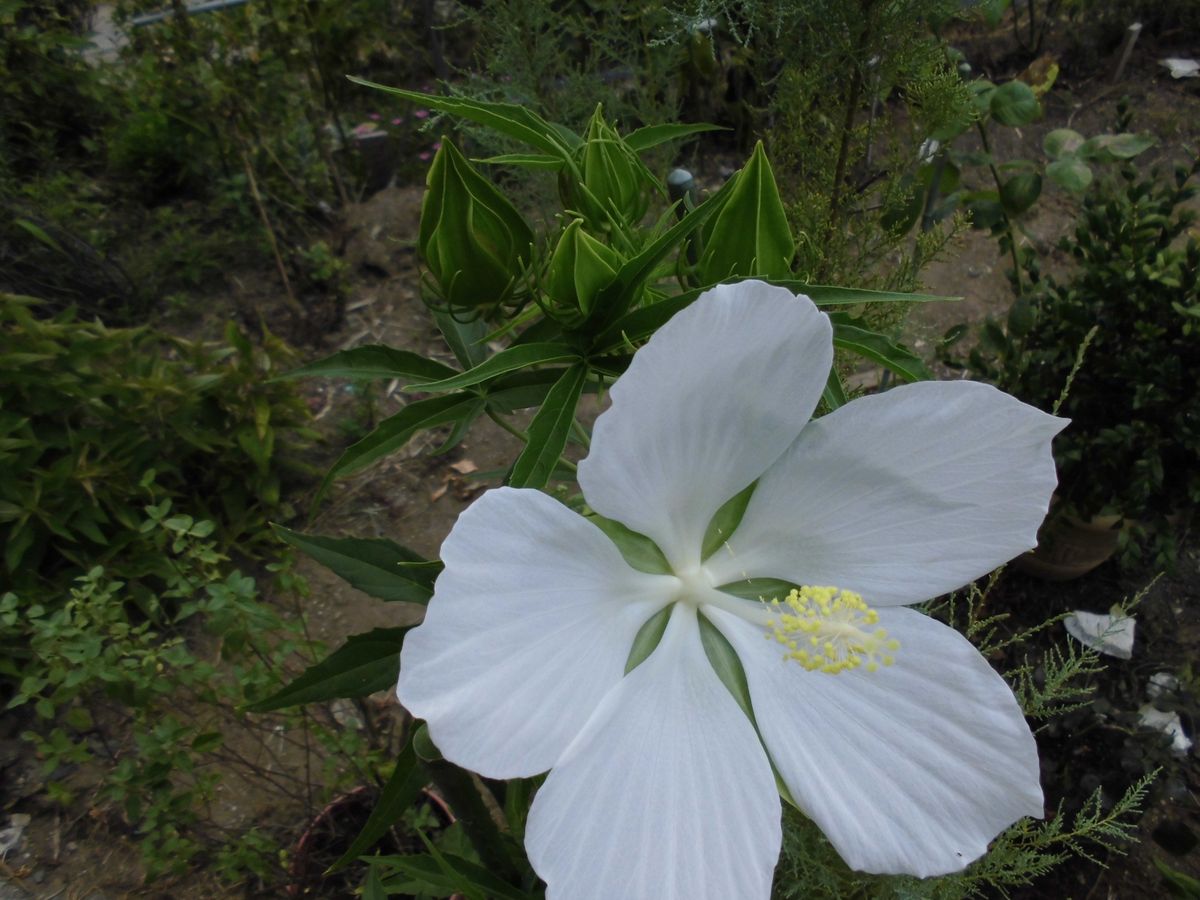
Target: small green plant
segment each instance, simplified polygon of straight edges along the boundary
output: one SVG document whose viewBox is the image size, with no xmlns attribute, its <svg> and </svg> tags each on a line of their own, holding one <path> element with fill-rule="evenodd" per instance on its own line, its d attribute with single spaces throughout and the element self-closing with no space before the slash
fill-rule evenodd
<svg viewBox="0 0 1200 900">
<path fill-rule="evenodd" d="M 1042 98 L 1057 78 L 1058 66 L 1053 63 L 1043 74 L 1043 83 L 1032 86 L 1016 79 L 997 85 L 981 77 L 966 84 L 974 102 L 974 115 L 941 136 L 950 142 L 972 129 L 978 138 L 980 148 L 963 150 L 951 143 L 928 164 L 933 170 L 925 179 L 925 208 L 935 219 L 960 205 L 970 216 L 973 227 L 989 230 L 997 240 L 1001 254 L 1008 254 L 1013 265 L 1008 274 L 1018 298 L 1027 290 L 1023 271 L 1036 254 L 1033 248 L 1020 239 L 1048 180 L 1078 199 L 1086 195 L 1094 179 L 1094 168 L 1133 159 L 1155 144 L 1151 136 L 1127 132 L 1131 118 L 1124 102 L 1118 106 L 1116 133 L 1102 134 L 1087 138 L 1070 128 L 1057 128 L 1046 135 L 1043 142 L 1044 160 L 1018 158 L 1002 159 L 993 149 L 996 128 L 1022 128 L 1042 118 Z M 963 171 L 982 170 L 991 184 L 986 187 L 970 187 L 962 180 Z"/>
<path fill-rule="evenodd" d="M 1195 387 L 1200 376 L 1200 355 L 1195 338 L 1200 326 L 1200 244 L 1189 231 L 1196 217 L 1184 204 L 1198 192 L 1194 181 L 1200 162 L 1176 168 L 1173 177 L 1142 173 L 1130 162 L 1086 198 L 1074 234 L 1061 240 L 1060 250 L 1069 256 L 1073 269 L 1064 277 L 1045 274 L 1032 255 L 1023 262 L 1031 290 L 1013 304 L 1005 324 L 987 321 L 968 363 L 974 372 L 1032 404 L 1050 410 L 1061 394 L 1086 338 L 1090 343 L 1060 409 L 1073 422 L 1054 446 L 1060 475 L 1060 495 L 1066 508 L 1083 519 L 1102 514 L 1125 516 L 1123 558 L 1130 563 L 1145 559 L 1160 567 L 1174 558 L 1178 519 L 1200 500 L 1200 414 Z"/>
<path fill-rule="evenodd" d="M 230 882 L 253 876 L 267 883 L 278 879 L 279 846 L 256 831 L 214 839 L 209 807 L 223 772 L 237 771 L 242 778 L 258 775 L 237 753 L 226 753 L 225 739 L 237 725 L 235 712 L 248 698 L 273 689 L 297 652 L 308 658 L 315 650 L 298 620 L 287 621 L 261 597 L 255 580 L 232 568 L 215 541 L 216 525 L 175 510 L 169 498 L 146 504 L 137 530 L 162 561 L 163 576 L 150 600 L 103 566 L 93 567 L 70 587 L 65 600 L 53 607 L 13 592 L 0 596 L 0 675 L 16 685 L 6 709 L 29 714 L 22 738 L 32 744 L 41 762 L 49 799 L 67 806 L 84 794 L 95 809 L 111 815 L 136 834 L 148 879 L 185 873 L 200 858 L 216 852 L 217 869 Z M 325 791 L 359 778 L 373 757 L 356 731 L 329 729 L 318 721 L 292 716 L 273 721 L 272 736 L 302 725 L 337 763 L 324 777 Z M 293 590 L 301 587 L 284 563 L 272 566 L 280 583 Z"/>
</svg>

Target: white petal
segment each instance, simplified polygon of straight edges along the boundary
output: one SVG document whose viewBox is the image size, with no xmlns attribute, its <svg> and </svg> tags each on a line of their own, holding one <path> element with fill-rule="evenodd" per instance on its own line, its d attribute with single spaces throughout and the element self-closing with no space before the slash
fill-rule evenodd
<svg viewBox="0 0 1200 900">
<path fill-rule="evenodd" d="M 831 325 L 808 298 L 757 281 L 714 287 L 664 325 L 634 357 L 630 367 L 611 387 L 612 406 L 596 421 L 590 454 L 579 466 L 579 481 L 588 502 L 596 511 L 654 539 L 678 570 L 699 565 L 702 539 L 713 513 L 727 500 L 758 478 L 795 438 L 811 414 L 823 389 L 832 360 Z"/>
<path fill-rule="evenodd" d="M 780 803 L 772 772 L 752 726 L 713 671 L 701 646 L 694 609 L 679 605 L 659 647 L 606 698 L 538 792 L 530 812 L 525 838 L 531 864 L 548 885 L 547 900 L 768 900 L 781 840 Z"/>
<path fill-rule="evenodd" d="M 1010 688 L 965 638 L 951 629 L 911 609 L 881 610 L 880 625 L 901 642 L 893 665 L 870 673 L 861 668 L 834 675 L 810 671 L 783 659 L 776 644 L 765 640 L 759 628 L 720 610 L 708 613 L 738 652 L 746 672 L 756 720 L 771 759 L 795 799 L 853 869 L 875 873 L 907 873 L 923 877 L 957 871 L 986 852 L 989 840 L 1022 816 L 1042 817 L 1043 812 L 1036 745 Z"/>
<path fill-rule="evenodd" d="M 640 573 L 629 567 L 609 539 L 585 519 L 539 491 L 504 488 L 487 492 L 461 515 L 441 550 L 446 568 L 438 579 L 423 624 L 405 637 L 397 692 L 401 703 L 416 716 L 427 721 L 433 741 L 450 761 L 492 778 L 525 777 L 548 770 L 574 738 L 605 694 L 621 680 L 635 634 L 648 617 L 668 601 L 677 579 Z"/>
<path fill-rule="evenodd" d="M 706 565 L 720 584 L 750 576 L 779 578 L 806 585 L 834 585 L 860 593 L 872 607 L 919 602 L 958 588 L 1033 546 L 1057 479 L 1049 440 L 1067 424 L 984 384 L 961 381 L 916 383 L 857 400 L 807 426 L 793 446 L 761 479 L 739 528 Z"/>
</svg>

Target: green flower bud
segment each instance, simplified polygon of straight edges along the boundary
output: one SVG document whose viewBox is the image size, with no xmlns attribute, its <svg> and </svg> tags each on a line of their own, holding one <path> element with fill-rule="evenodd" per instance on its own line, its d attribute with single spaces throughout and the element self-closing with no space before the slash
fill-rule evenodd
<svg viewBox="0 0 1200 900">
<path fill-rule="evenodd" d="M 518 211 L 493 184 L 473 169 L 469 162 L 448 139 L 444 138 L 427 176 L 427 190 L 423 200 L 418 242 L 419 251 L 436 283 L 441 296 L 450 308 L 462 311 L 486 311 L 510 299 L 532 255 L 533 233 Z"/>
<path fill-rule="evenodd" d="M 549 309 L 565 310 L 572 319 L 576 310 L 586 316 L 591 312 L 596 296 L 614 280 L 623 261 L 618 253 L 583 230 L 582 221 L 577 219 L 572 222 L 562 234 L 551 259 L 545 283 Z"/>
<path fill-rule="evenodd" d="M 601 110 L 598 106 L 589 123 L 584 142 L 579 151 L 579 169 L 582 180 L 575 183 L 565 170 L 559 185 L 564 205 L 584 216 L 593 229 L 609 229 L 613 219 L 633 226 L 640 222 L 648 208 L 647 186 L 654 183 L 654 179 L 634 152 L 602 117 Z"/>
<path fill-rule="evenodd" d="M 698 265 L 698 274 L 702 284 L 712 284 L 735 276 L 777 278 L 789 276 L 795 245 L 774 177 L 760 141 L 744 168 L 736 174 L 727 201 L 703 231 L 704 246 Z"/>
</svg>

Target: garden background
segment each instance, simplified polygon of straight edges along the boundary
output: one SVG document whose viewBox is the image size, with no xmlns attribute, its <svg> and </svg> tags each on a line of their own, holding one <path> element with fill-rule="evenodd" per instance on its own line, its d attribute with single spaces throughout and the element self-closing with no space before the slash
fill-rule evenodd
<svg viewBox="0 0 1200 900">
<path fill-rule="evenodd" d="M 905 365 L 916 376 L 987 379 L 1048 410 L 1074 375 L 1065 413 L 1094 426 L 1058 460 L 1079 518 L 1104 517 L 1114 556 L 1074 581 L 1045 581 L 1010 566 L 994 579 L 963 624 L 1010 676 L 1036 725 L 1050 813 L 1061 804 L 1067 836 L 1087 818 L 1128 824 L 1133 843 L 1079 841 L 1080 857 L 1007 890 L 1022 897 L 1198 895 L 1196 756 L 1182 744 L 1195 733 L 1198 563 L 1188 524 L 1200 491 L 1200 364 L 1193 324 L 1200 306 L 1192 179 L 1200 127 L 1198 4 L 1190 0 L 1034 0 L 963 5 L 932 0 L 630 4 L 619 0 L 434 2 L 275 0 L 186 4 L 0 1 L 0 641 L 0 897 L 349 896 L 364 879 L 361 865 L 322 878 L 362 827 L 411 725 L 389 690 L 266 713 L 252 710 L 354 634 L 419 622 L 421 606 L 369 596 L 295 548 L 329 561 L 337 546 L 306 544 L 297 534 L 387 539 L 431 560 L 461 510 L 502 479 L 522 442 L 489 420 L 419 431 L 397 451 L 325 485 L 321 478 L 348 448 L 411 402 L 402 378 L 279 377 L 337 352 L 379 343 L 452 364 L 418 246 L 426 174 L 446 135 L 474 159 L 516 152 L 510 140 L 422 102 L 368 89 L 346 75 L 431 95 L 517 103 L 582 132 L 597 107 L 623 132 L 674 121 L 722 127 L 660 143 L 643 157 L 657 179 L 685 168 L 676 185 L 694 201 L 717 192 L 763 141 L 797 247 L 788 276 L 804 282 L 962 298 L 861 313 L 887 344 L 838 362 L 850 392 L 887 390 Z M 1136 604 L 1132 658 L 1087 653 L 1067 638 L 1061 615 Z M 559 229 L 555 177 L 513 164 L 483 167 L 545 235 Z M 421 850 L 411 831 L 433 829 L 448 851 L 470 853 L 466 840 L 432 800 L 384 838 L 387 853 Z M 1146 706 L 1178 718 L 1179 740 L 1146 720 Z M 778 893 L 790 897 L 786 847 Z M 1154 773 L 1144 795 L 1126 792 Z"/>
</svg>

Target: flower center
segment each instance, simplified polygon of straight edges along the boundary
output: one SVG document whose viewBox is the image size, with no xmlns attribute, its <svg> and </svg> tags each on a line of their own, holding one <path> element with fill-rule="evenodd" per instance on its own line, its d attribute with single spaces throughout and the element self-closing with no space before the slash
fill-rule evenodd
<svg viewBox="0 0 1200 900">
<path fill-rule="evenodd" d="M 880 665 L 889 666 L 895 661 L 892 652 L 899 648 L 899 641 L 888 638 L 886 630 L 872 627 L 878 623 L 878 613 L 869 607 L 859 594 L 829 586 L 807 586 L 791 590 L 784 600 L 774 599 L 768 603 L 775 617 L 767 621 L 768 639 L 773 638 L 786 648 L 785 658 L 798 662 L 807 670 L 835 674 L 864 666 L 868 672 L 876 671 Z"/>
<path fill-rule="evenodd" d="M 712 578 L 703 566 L 697 566 L 690 569 L 677 571 L 676 576 L 681 584 L 676 596 L 677 600 L 693 606 L 697 606 L 713 593 L 714 582 Z"/>
</svg>

